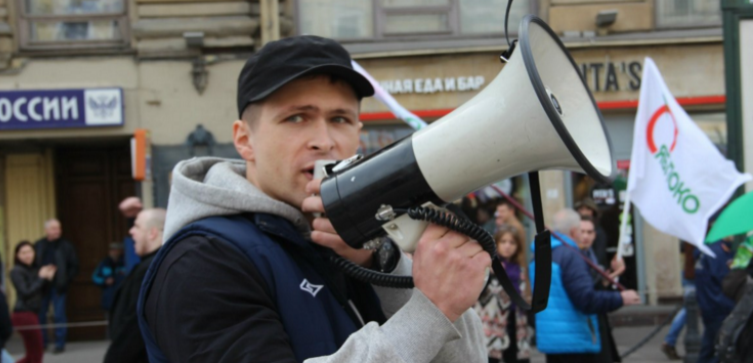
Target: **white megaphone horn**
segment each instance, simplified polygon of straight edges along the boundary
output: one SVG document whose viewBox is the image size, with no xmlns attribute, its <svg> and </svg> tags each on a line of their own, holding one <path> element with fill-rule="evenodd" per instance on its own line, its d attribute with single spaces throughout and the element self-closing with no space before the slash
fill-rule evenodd
<svg viewBox="0 0 753 363">
<path fill-rule="evenodd" d="M 518 46 L 500 73 L 478 95 L 446 116 L 427 127 L 363 159 L 355 157 L 336 164 L 322 184 L 321 193 L 326 213 L 339 235 L 353 247 L 361 247 L 365 242 L 388 234 L 403 250 L 412 251 L 427 222 L 414 221 L 401 211 L 429 204 L 444 206 L 477 189 L 503 179 L 532 171 L 557 168 L 584 172 L 598 181 L 607 182 L 612 179 L 615 169 L 609 139 L 600 113 L 573 60 L 555 33 L 539 18 L 529 15 L 520 24 Z"/>
</svg>

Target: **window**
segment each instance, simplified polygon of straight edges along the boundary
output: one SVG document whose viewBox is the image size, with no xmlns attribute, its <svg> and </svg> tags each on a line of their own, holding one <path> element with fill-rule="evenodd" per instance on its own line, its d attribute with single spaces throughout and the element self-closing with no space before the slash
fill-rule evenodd
<svg viewBox="0 0 753 363">
<path fill-rule="evenodd" d="M 722 22 L 720 0 L 656 0 L 656 22 L 658 28 L 678 28 L 697 27 L 720 26 Z"/>
<path fill-rule="evenodd" d="M 374 36 L 373 27 L 373 8 L 370 0 L 301 0 L 299 4 L 299 16 L 301 33 L 339 39 L 355 39 L 370 38 Z"/>
<path fill-rule="evenodd" d="M 299 0 L 300 34 L 312 34 L 342 40 L 387 39 L 405 37 L 426 37 L 498 35 L 504 35 L 504 18 L 507 0 Z M 516 33 L 520 19 L 525 15 L 533 12 L 531 0 L 515 0 L 512 6 L 509 26 L 511 33 Z"/>
<path fill-rule="evenodd" d="M 127 27 L 126 0 L 19 0 L 21 14 L 19 23 L 20 29 L 19 33 L 23 49 L 40 49 L 110 47 L 121 46 L 125 44 L 127 37 L 126 31 Z"/>
</svg>

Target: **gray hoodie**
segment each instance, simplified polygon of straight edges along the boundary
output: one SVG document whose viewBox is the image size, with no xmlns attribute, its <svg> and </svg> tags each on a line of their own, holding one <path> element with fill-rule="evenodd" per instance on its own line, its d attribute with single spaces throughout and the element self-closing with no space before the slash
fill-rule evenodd
<svg viewBox="0 0 753 363">
<path fill-rule="evenodd" d="M 470 309 L 460 318 L 453 323 L 419 290 L 383 288 L 374 286 L 388 321 L 381 326 L 371 321 L 349 337 L 340 349 L 332 355 L 308 359 L 305 363 L 325 363 L 354 362 L 371 363 L 486 362 L 487 358 L 480 318 Z M 164 233 L 165 241 L 187 224 L 210 216 L 231 215 L 248 212 L 258 212 L 276 215 L 291 221 L 303 236 L 310 235 L 310 226 L 300 210 L 280 201 L 268 197 L 245 178 L 245 161 L 214 158 L 195 158 L 178 163 L 173 171 L 171 192 Z M 410 259 L 402 257 L 392 274 L 409 275 L 412 267 Z"/>
</svg>

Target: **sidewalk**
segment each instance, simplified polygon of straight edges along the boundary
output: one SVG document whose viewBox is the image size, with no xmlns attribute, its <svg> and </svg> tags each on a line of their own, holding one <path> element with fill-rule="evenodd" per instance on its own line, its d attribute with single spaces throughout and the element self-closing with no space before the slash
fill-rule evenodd
<svg viewBox="0 0 753 363">
<path fill-rule="evenodd" d="M 669 327 L 667 326 L 658 333 L 640 349 L 633 353 L 622 361 L 625 363 L 666 363 L 670 362 L 660 350 L 661 345 Z M 614 339 L 617 343 L 618 352 L 622 354 L 632 347 L 650 333 L 656 327 L 652 326 L 642 326 L 640 327 L 620 327 L 613 330 Z M 678 340 L 678 345 L 677 347 L 679 355 L 684 356 L 684 329 Z M 545 358 L 543 354 L 536 352 L 532 358 L 531 363 L 545 363 Z M 673 361 L 679 363 L 680 361 Z"/>
<path fill-rule="evenodd" d="M 44 363 L 101 363 L 109 343 L 105 341 L 94 341 L 92 342 L 72 342 L 67 345 L 65 353 L 57 355 L 46 353 L 44 359 Z M 669 362 L 660 351 L 661 341 L 669 328 L 665 328 L 643 347 L 624 360 L 625 363 L 665 363 Z M 626 351 L 643 338 L 655 327 L 621 327 L 614 330 L 614 337 L 618 344 L 618 349 L 621 353 Z M 15 360 L 20 358 L 24 350 L 22 342 L 18 336 L 14 336 L 8 343 L 6 347 Z M 535 352 L 530 363 L 545 363 L 545 357 L 540 352 Z M 684 353 L 683 344 L 684 335 L 680 335 L 678 349 L 681 355 Z"/>
<path fill-rule="evenodd" d="M 66 352 L 56 355 L 49 352 L 45 353 L 43 360 L 44 363 L 101 363 L 106 352 L 109 342 L 105 341 L 92 341 L 88 342 L 71 342 L 66 345 Z M 15 333 L 9 342 L 6 343 L 6 348 L 16 361 L 24 355 L 24 348 L 22 339 Z"/>
</svg>

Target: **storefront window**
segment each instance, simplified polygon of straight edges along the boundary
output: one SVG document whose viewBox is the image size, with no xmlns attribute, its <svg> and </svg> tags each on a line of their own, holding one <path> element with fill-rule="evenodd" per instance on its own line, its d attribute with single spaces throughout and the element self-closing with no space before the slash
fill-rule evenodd
<svg viewBox="0 0 753 363">
<path fill-rule="evenodd" d="M 478 35 L 504 35 L 504 17 L 508 0 L 299 0 L 300 33 L 318 35 L 343 40 L 354 40 L 370 38 L 392 38 L 401 36 Z M 520 19 L 526 14 L 533 12 L 531 0 L 516 0 L 512 5 L 509 28 L 511 33 L 515 33 Z"/>
<path fill-rule="evenodd" d="M 20 33 L 22 46 L 27 49 L 37 49 L 69 47 L 73 46 L 98 47 L 120 45 L 124 43 L 127 21 L 125 0 L 21 0 Z"/>
<path fill-rule="evenodd" d="M 721 26 L 721 11 L 720 0 L 656 0 L 656 19 L 657 27 L 664 28 L 698 27 L 711 26 Z"/>
</svg>

